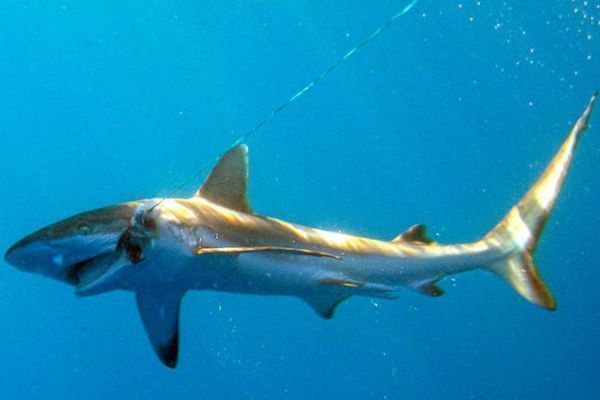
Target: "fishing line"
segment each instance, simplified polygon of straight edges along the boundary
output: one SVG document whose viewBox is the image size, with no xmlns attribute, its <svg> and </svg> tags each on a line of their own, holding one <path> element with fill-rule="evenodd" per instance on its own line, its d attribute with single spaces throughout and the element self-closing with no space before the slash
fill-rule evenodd
<svg viewBox="0 0 600 400">
<path fill-rule="evenodd" d="M 358 51 L 384 32 L 388 28 L 399 18 L 410 11 L 421 0 L 412 0 L 411 2 L 395 14 L 379 27 L 355 46 L 338 59 L 301 89 L 283 102 L 255 125 L 236 140 L 232 144 L 228 149 L 220 153 L 218 160 L 224 154 L 232 148 L 246 141 L 287 107 L 304 95 L 312 89 L 340 65 L 351 57 Z M 205 173 L 213 164 L 212 163 L 203 167 L 186 181 L 175 188 L 165 197 L 171 197 Z M 151 211 L 163 201 L 161 200 L 148 211 Z"/>
</svg>

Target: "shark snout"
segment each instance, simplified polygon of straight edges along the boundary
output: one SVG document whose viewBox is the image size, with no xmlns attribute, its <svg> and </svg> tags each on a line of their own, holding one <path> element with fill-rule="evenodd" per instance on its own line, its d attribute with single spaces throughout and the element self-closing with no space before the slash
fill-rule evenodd
<svg viewBox="0 0 600 400">
<path fill-rule="evenodd" d="M 4 257 L 7 263 L 21 270 L 42 275 L 71 284 L 77 284 L 77 274 L 82 265 L 91 259 L 107 253 L 114 253 L 121 231 L 116 231 L 112 233 L 94 234 L 80 234 L 57 237 L 36 233 L 22 239 L 9 248 Z"/>
<path fill-rule="evenodd" d="M 72 260 L 68 260 L 66 253 L 42 241 L 30 242 L 24 239 L 9 248 L 4 257 L 5 261 L 16 268 L 29 272 L 41 274 L 55 279 L 66 280 L 68 276 L 69 268 Z"/>
<path fill-rule="evenodd" d="M 87 259 L 100 253 L 104 249 L 92 249 L 88 246 L 75 245 L 76 243 L 68 243 L 64 241 L 51 241 L 37 240 L 33 241 L 25 238 L 9 248 L 4 257 L 5 261 L 11 265 L 21 270 L 28 272 L 40 274 L 51 278 L 60 280 L 68 283 L 72 283 L 72 271 L 79 264 Z"/>
<path fill-rule="evenodd" d="M 4 257 L 5 261 L 16 268 L 74 284 L 78 270 L 91 259 L 109 253 L 114 253 L 119 239 L 128 227 L 135 210 L 142 202 L 131 202 L 103 208 L 82 213 L 43 228 L 23 238 L 9 248 Z"/>
<path fill-rule="evenodd" d="M 6 252 L 4 256 L 5 261 L 13 266 L 18 267 L 22 266 L 26 262 L 23 257 L 23 253 L 20 250 L 22 249 L 23 245 L 21 245 L 19 241 L 17 243 L 10 247 Z"/>
</svg>

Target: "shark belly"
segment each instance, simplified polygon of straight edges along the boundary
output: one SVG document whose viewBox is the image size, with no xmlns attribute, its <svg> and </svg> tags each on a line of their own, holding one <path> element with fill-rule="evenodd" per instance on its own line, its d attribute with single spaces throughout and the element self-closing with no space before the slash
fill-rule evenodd
<svg viewBox="0 0 600 400">
<path fill-rule="evenodd" d="M 249 253 L 230 256 L 191 256 L 166 250 L 162 254 L 154 253 L 150 269 L 155 272 L 144 272 L 145 279 L 164 284 L 171 282 L 186 282 L 182 290 L 211 290 L 246 294 L 291 296 L 304 297 L 309 295 L 345 292 L 352 295 L 367 296 L 385 296 L 404 287 L 415 288 L 420 286 L 425 282 L 433 282 L 447 275 L 476 269 L 492 257 L 488 252 L 475 250 L 469 253 L 453 254 L 442 246 L 439 254 L 429 255 L 421 257 L 372 253 L 347 253 L 340 255 L 340 259 L 322 258 L 300 255 Z M 336 252 L 336 249 L 321 248 L 322 252 Z"/>
</svg>

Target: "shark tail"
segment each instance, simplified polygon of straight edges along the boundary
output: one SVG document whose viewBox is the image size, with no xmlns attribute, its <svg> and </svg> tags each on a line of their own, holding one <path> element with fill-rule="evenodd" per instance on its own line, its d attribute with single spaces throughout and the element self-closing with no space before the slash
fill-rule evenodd
<svg viewBox="0 0 600 400">
<path fill-rule="evenodd" d="M 496 258 L 486 267 L 509 283 L 519 294 L 530 302 L 549 310 L 556 310 L 556 303 L 550 291 L 539 274 L 533 260 L 533 255 L 542 232 L 557 197 L 560 191 L 570 165 L 577 145 L 587 127 L 592 108 L 598 92 L 595 92 L 584 111 L 572 129 L 569 135 L 541 176 L 518 203 L 514 206 L 495 228 L 484 237 L 483 241 L 485 245 L 499 250 L 500 257 Z"/>
</svg>

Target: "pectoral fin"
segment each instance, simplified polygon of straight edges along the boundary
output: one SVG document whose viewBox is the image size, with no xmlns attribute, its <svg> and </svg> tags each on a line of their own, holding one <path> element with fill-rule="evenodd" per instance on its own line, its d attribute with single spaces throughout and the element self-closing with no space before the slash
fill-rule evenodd
<svg viewBox="0 0 600 400">
<path fill-rule="evenodd" d="M 210 247 L 195 249 L 195 255 L 201 255 L 230 254 L 228 255 L 256 252 L 268 252 L 285 254 L 310 256 L 317 257 L 326 257 L 338 260 L 342 257 L 329 253 L 308 249 L 298 249 L 289 247 L 271 246 L 255 246 L 253 247 L 233 247 L 209 248 Z"/>
<path fill-rule="evenodd" d="M 148 337 L 156 353 L 164 364 L 170 368 L 175 368 L 178 360 L 178 340 L 179 336 L 178 331 L 179 309 L 182 296 L 181 292 L 169 290 L 163 292 L 150 290 L 136 293 L 137 306 Z"/>
</svg>

